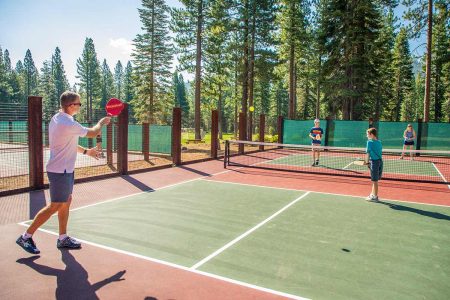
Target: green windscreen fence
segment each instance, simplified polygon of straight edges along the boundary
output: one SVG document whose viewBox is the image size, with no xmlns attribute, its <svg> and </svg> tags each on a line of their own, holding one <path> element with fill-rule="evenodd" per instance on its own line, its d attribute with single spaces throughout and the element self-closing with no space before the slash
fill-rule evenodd
<svg viewBox="0 0 450 300">
<path fill-rule="evenodd" d="M 421 149 L 426 150 L 450 150 L 450 123 L 423 123 L 422 131 L 421 144 Z"/>
<path fill-rule="evenodd" d="M 293 144 L 306 145 L 311 144 L 311 139 L 309 138 L 309 134 L 312 127 L 314 127 L 314 123 L 313 120 L 284 120 L 283 125 L 283 144 Z M 323 126 L 326 124 L 321 124 Z M 324 127 L 323 128 L 325 132 Z"/>
<path fill-rule="evenodd" d="M 396 122 L 380 121 L 375 124 L 375 126 L 378 130 L 378 139 L 382 142 L 383 148 L 388 149 L 402 149 L 404 140 L 403 136 L 404 132 L 407 128 L 407 125 L 410 124 L 413 126 L 414 131 L 418 134 L 418 122 Z M 417 145 L 417 140 L 416 138 L 414 149 Z"/>
<path fill-rule="evenodd" d="M 327 146 L 340 147 L 356 147 L 358 148 L 365 147 L 367 142 L 366 131 L 368 128 L 368 121 L 353 121 L 335 120 L 331 120 L 329 123 L 330 125 L 328 129 L 328 142 Z"/>
<path fill-rule="evenodd" d="M 150 125 L 150 152 L 153 153 L 171 154 L 172 140 L 172 127 L 169 125 Z"/>
</svg>

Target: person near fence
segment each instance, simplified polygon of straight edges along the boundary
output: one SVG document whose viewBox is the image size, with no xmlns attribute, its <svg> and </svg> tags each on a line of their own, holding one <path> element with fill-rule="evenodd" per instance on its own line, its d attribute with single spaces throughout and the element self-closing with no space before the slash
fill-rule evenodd
<svg viewBox="0 0 450 300">
<path fill-rule="evenodd" d="M 413 154 L 411 150 L 414 150 L 414 141 L 416 137 L 416 133 L 411 124 L 408 124 L 403 134 L 403 151 L 401 155 L 400 159 L 403 159 L 404 157 L 404 152 L 407 151 L 408 146 L 410 151 L 410 157 L 412 161 L 413 159 Z"/>
<path fill-rule="evenodd" d="M 107 117 L 103 118 L 92 128 L 86 128 L 74 120 L 73 116 L 79 113 L 81 107 L 80 96 L 76 93 L 69 91 L 65 91 L 60 98 L 60 111 L 52 117 L 49 127 L 50 157 L 46 167 L 50 188 L 50 203 L 38 212 L 33 221 L 26 231 L 15 242 L 29 253 L 36 254 L 41 253 L 36 246 L 32 237 L 36 230 L 48 220 L 54 213 L 58 213 L 59 229 L 59 237 L 57 240 L 57 248 L 63 248 L 76 249 L 81 248 L 81 243 L 75 239 L 67 235 L 67 226 L 69 215 L 69 210 L 72 199 L 72 193 L 74 181 L 74 169 L 78 152 L 96 159 L 98 159 L 100 153 L 96 148 L 86 149 L 78 145 L 78 138 L 83 137 L 94 138 L 101 132 L 102 126 L 109 124 L 111 118 Z"/>
<path fill-rule="evenodd" d="M 372 184 L 372 190 L 370 195 L 365 199 L 368 201 L 375 202 L 379 202 L 378 191 L 378 182 L 381 178 L 383 169 L 382 150 L 382 144 L 377 138 L 377 132 L 376 128 L 370 128 L 366 131 L 366 135 L 368 139 L 366 147 L 366 153 L 365 164 L 369 166 Z"/>
<path fill-rule="evenodd" d="M 320 126 L 320 120 L 315 118 L 314 123 L 314 127 L 311 128 L 309 135 L 312 141 L 312 153 L 313 161 L 312 166 L 318 166 L 319 164 L 320 152 L 320 148 L 321 144 L 322 136 L 324 131 L 323 130 Z"/>
</svg>

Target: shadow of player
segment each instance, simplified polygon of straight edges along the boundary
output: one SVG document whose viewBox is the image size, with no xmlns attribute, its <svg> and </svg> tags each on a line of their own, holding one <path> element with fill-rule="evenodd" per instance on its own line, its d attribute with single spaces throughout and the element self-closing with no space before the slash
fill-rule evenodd
<svg viewBox="0 0 450 300">
<path fill-rule="evenodd" d="M 89 274 L 85 268 L 79 263 L 78 263 L 69 250 L 61 250 L 62 260 L 67 267 L 64 269 L 57 269 L 47 266 L 39 264 L 34 261 L 41 256 L 35 256 L 19 259 L 15 262 L 26 265 L 42 275 L 51 276 L 55 276 L 57 279 L 57 287 L 55 293 L 55 299 L 99 299 L 95 292 L 110 283 L 125 280 L 122 276 L 125 274 L 125 270 L 118 272 L 110 277 L 96 283 L 92 284 L 88 281 Z"/>
</svg>

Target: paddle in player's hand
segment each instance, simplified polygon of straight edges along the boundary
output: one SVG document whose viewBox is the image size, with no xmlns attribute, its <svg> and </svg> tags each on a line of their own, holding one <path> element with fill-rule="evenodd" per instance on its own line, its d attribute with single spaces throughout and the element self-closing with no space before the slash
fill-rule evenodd
<svg viewBox="0 0 450 300">
<path fill-rule="evenodd" d="M 111 98 L 107 103 L 105 107 L 106 112 L 108 117 L 115 117 L 119 115 L 122 111 L 124 107 L 124 103 L 120 100 L 116 98 Z M 102 146 L 102 139 L 101 135 L 102 134 L 98 135 L 96 140 L 97 144 L 97 150 L 101 152 L 101 156 L 104 157 Z"/>
</svg>

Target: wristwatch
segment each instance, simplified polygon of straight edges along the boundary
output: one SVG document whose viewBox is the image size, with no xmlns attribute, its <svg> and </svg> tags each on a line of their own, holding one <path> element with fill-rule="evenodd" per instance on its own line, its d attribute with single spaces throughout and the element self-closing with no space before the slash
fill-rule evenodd
<svg viewBox="0 0 450 300">
<path fill-rule="evenodd" d="M 84 155 L 86 155 L 87 151 L 87 149 L 84 149 L 83 154 Z"/>
</svg>

